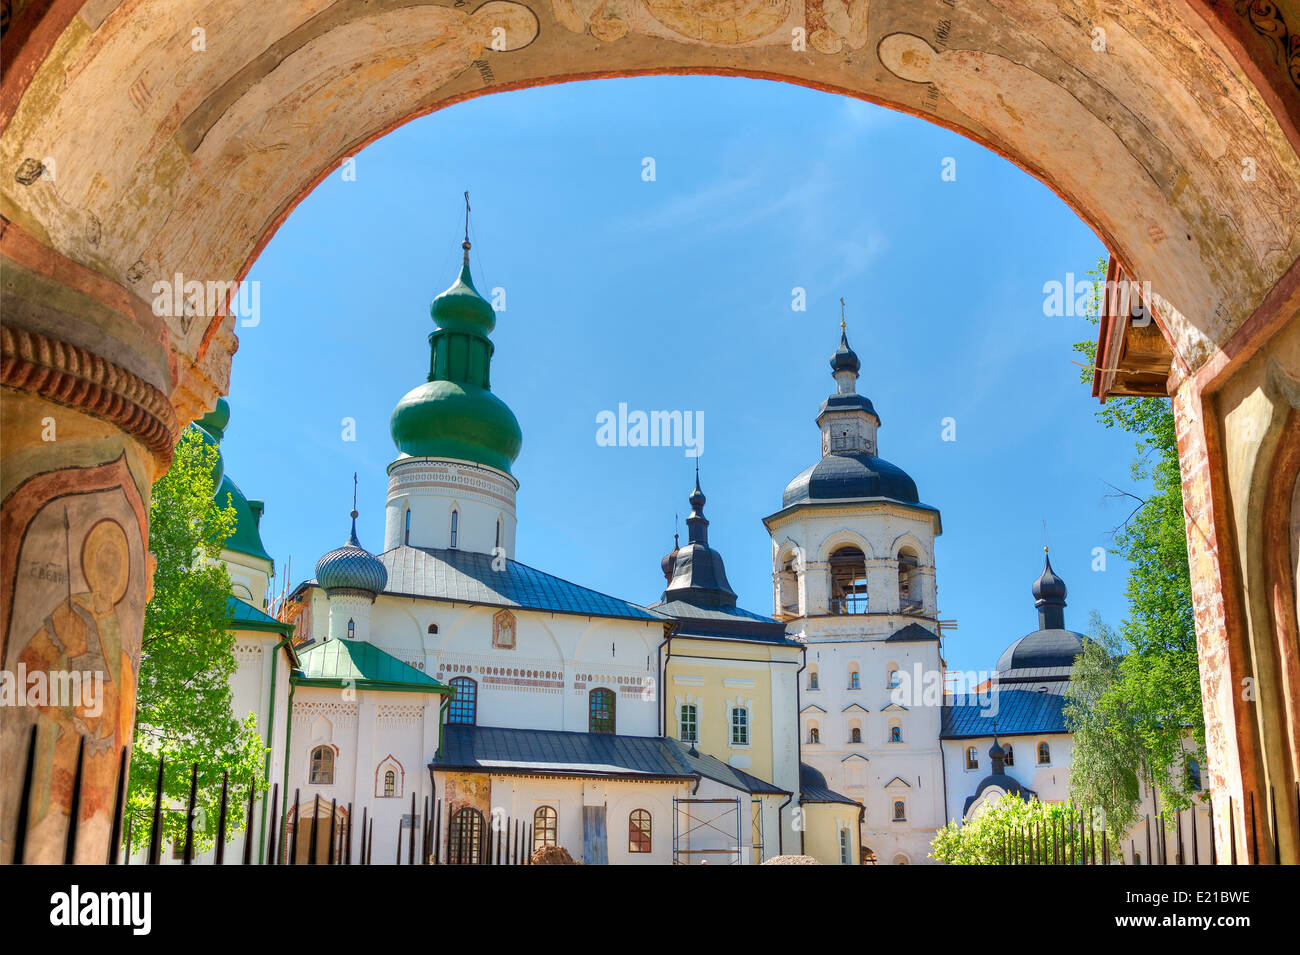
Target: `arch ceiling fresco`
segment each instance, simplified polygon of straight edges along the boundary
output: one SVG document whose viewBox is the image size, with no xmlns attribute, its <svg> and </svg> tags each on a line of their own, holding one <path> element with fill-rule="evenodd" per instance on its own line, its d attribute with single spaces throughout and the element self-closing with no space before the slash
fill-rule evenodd
<svg viewBox="0 0 1300 955">
<path fill-rule="evenodd" d="M 31 642 L 44 584 L 15 588 L 16 567 L 84 540 L 109 516 L 122 533 L 100 528 L 89 566 L 127 574 L 125 596 L 87 579 L 72 593 L 75 564 L 65 561 L 65 590 L 121 632 L 122 693 L 137 662 L 139 623 L 151 573 L 145 553 L 148 491 L 181 428 L 228 390 L 236 324 L 223 308 L 153 309 L 155 282 L 240 280 L 279 224 L 314 185 L 371 141 L 412 118 L 479 95 L 565 80 L 664 73 L 732 74 L 787 81 L 892 106 L 962 133 L 1014 162 L 1052 188 L 1098 233 L 1119 273 L 1149 286 L 1167 352 L 1146 342 L 1156 394 L 1163 379 L 1176 415 L 1218 844 L 1230 846 L 1247 794 L 1293 786 L 1300 761 L 1300 644 L 1293 550 L 1300 510 L 1300 162 L 1300 0 L 346 0 L 0 0 L 0 291 L 5 295 L 0 360 L 6 448 L 0 478 L 0 614 L 9 619 L 0 652 L 7 660 Z M 1271 836 L 1287 861 L 1300 861 L 1300 831 L 1288 815 Z M 49 788 L 36 833 L 55 827 L 68 793 Z M 25 739 L 12 720 L 0 737 L 0 760 L 14 766 Z M 41 785 L 68 779 L 67 755 L 50 751 L 41 771 Z M 1123 356 L 1125 321 L 1112 336 L 1102 315 L 1103 356 Z M 9 845 L 16 800 L 0 798 L 0 844 Z M 59 502 L 92 491 L 107 502 L 85 513 Z M 39 424 L 61 408 L 60 440 L 41 441 Z M 1257 681 L 1259 706 L 1234 692 L 1245 678 Z M 100 847 L 108 842 L 107 810 L 97 815 Z M 17 782 L 0 777 L 0 796 L 12 796 Z M 51 837 L 38 858 L 62 857 Z"/>
<path fill-rule="evenodd" d="M 1228 338 L 1300 254 L 1300 172 L 1295 124 L 1243 68 L 1229 43 L 1255 44 L 1264 67 L 1294 84 L 1300 79 L 1300 48 L 1278 4 L 1236 3 L 1239 29 L 1231 36 L 1188 0 L 1140 3 L 1027 0 L 494 0 L 480 4 L 458 0 L 282 0 L 273 4 L 91 0 L 59 5 L 65 22 L 41 21 L 44 57 L 35 49 L 6 64 L 0 213 L 37 241 L 100 274 L 145 305 L 153 283 L 180 272 L 207 281 L 237 279 L 298 199 L 343 159 L 410 117 L 483 93 L 573 78 L 643 73 L 710 72 L 777 78 L 886 103 L 964 132 L 1043 179 L 1093 227 L 1134 277 L 1149 283 L 1162 303 L 1162 325 L 1187 369 L 1195 370 Z M 131 369 L 175 399 L 182 421 L 198 413 L 228 386 L 229 358 L 237 346 L 232 319 L 153 318 L 146 310 L 136 318 L 159 347 Z M 7 3 L 11 28 L 20 29 L 31 2 Z M 20 100 L 9 92 L 30 79 Z"/>
</svg>

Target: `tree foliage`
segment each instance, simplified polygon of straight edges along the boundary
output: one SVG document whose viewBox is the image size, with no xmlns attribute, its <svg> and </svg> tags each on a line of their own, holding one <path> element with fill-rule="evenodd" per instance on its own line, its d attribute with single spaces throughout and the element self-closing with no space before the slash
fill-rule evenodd
<svg viewBox="0 0 1300 955">
<path fill-rule="evenodd" d="M 149 549 L 157 561 L 152 595 L 145 614 L 128 803 L 133 851 L 147 845 L 152 828 L 152 805 L 160 757 L 165 757 L 162 840 L 183 844 L 192 764 L 198 764 L 195 853 L 212 845 L 218 823 L 218 809 L 223 772 L 229 772 L 232 792 L 227 826 L 232 833 L 244 822 L 240 802 L 246 801 L 249 786 L 262 775 L 265 752 L 252 713 L 242 723 L 233 716 L 230 681 L 236 667 L 229 605 L 232 581 L 220 557 L 223 544 L 235 530 L 236 513 L 228 498 L 223 505 L 214 500 L 219 452 L 194 429 L 187 429 L 176 449 L 171 469 L 154 485 L 150 509 Z"/>
<path fill-rule="evenodd" d="M 1192 791 L 1184 769 L 1187 758 L 1203 761 L 1204 727 L 1185 525 L 1174 417 L 1169 399 L 1123 396 L 1109 399 L 1097 416 L 1106 427 L 1118 427 L 1136 436 L 1136 455 L 1130 471 L 1135 487 L 1145 484 L 1150 490 L 1118 492 L 1133 502 L 1133 509 L 1114 535 L 1112 551 L 1128 561 L 1127 593 L 1128 615 L 1115 631 L 1094 615 L 1090 639 L 1072 674 L 1066 716 L 1074 734 L 1071 781 L 1074 799 L 1104 809 L 1110 827 L 1134 820 L 1142 779 L 1155 784 L 1166 800 L 1166 808 L 1181 809 L 1189 805 Z M 1106 268 L 1104 256 L 1089 274 L 1094 282 L 1089 319 L 1097 323 Z M 1090 382 L 1097 344 L 1085 340 L 1074 347 L 1090 360 L 1081 377 Z"/>
<path fill-rule="evenodd" d="M 986 805 L 973 819 L 961 824 L 954 820 L 938 831 L 931 844 L 930 857 L 938 861 L 955 865 L 1000 865 L 1014 853 L 1015 838 L 1031 828 L 1042 859 L 1051 859 L 1050 833 L 1058 833 L 1057 847 L 1063 860 L 1082 859 L 1081 838 L 1074 839 L 1080 824 L 1080 811 L 1069 803 L 1044 803 L 1035 798 L 1027 801 L 1013 793 L 1006 793 L 999 799 Z M 1099 834 L 1089 838 L 1089 845 L 1095 844 L 1099 862 L 1103 844 Z M 1039 846 L 1038 840 L 1043 833 L 1048 834 L 1048 840 Z M 1111 841 L 1109 848 L 1113 856 L 1118 843 Z"/>
</svg>

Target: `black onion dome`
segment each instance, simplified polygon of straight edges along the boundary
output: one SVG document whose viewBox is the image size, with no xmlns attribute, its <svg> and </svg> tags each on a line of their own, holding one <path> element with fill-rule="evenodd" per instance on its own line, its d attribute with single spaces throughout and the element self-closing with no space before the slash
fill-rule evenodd
<svg viewBox="0 0 1300 955">
<path fill-rule="evenodd" d="M 661 561 L 661 570 L 665 577 L 666 581 L 671 581 L 674 571 L 676 559 L 680 546 L 677 539 L 677 535 L 675 535 L 674 549 L 664 556 Z"/>
<path fill-rule="evenodd" d="M 1036 601 L 1059 601 L 1064 602 L 1067 595 L 1067 589 L 1065 583 L 1053 570 L 1050 564 L 1050 559 L 1046 557 L 1046 548 L 1045 550 L 1045 567 L 1043 573 L 1033 584 L 1031 590 Z"/>
<path fill-rule="evenodd" d="M 850 371 L 856 374 L 860 371 L 861 364 L 857 355 L 848 344 L 845 331 L 842 330 L 841 340 L 837 349 L 830 360 L 830 365 L 833 372 Z"/>
<path fill-rule="evenodd" d="M 1005 758 L 1005 751 L 996 738 L 995 739 L 988 753 L 990 759 L 1001 760 Z"/>
<path fill-rule="evenodd" d="M 905 503 L 919 504 L 919 497 L 915 481 L 900 468 L 882 459 L 860 452 L 834 452 L 827 455 L 795 477 L 784 490 L 783 508 L 813 500 L 827 500 L 851 498 L 887 498 Z"/>
<path fill-rule="evenodd" d="M 355 528 L 356 513 L 354 510 L 351 536 L 347 544 L 324 555 L 316 565 L 316 580 L 327 592 L 340 589 L 357 590 L 375 594 L 382 592 L 387 583 L 388 575 L 384 564 L 360 545 Z"/>
</svg>

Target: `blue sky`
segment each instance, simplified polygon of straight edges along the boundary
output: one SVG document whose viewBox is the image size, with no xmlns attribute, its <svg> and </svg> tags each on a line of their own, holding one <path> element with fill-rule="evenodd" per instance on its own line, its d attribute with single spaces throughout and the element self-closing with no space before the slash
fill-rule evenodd
<svg viewBox="0 0 1300 955">
<path fill-rule="evenodd" d="M 507 290 L 494 338 L 493 387 L 521 421 L 518 560 L 595 589 L 647 604 L 663 591 L 658 560 L 671 547 L 675 513 L 685 516 L 695 463 L 679 448 L 598 447 L 595 416 L 618 407 L 702 411 L 705 425 L 701 473 L 712 537 L 743 607 L 770 612 L 770 550 L 761 518 L 779 509 L 784 485 L 819 456 L 817 405 L 834 389 L 827 362 L 838 341 L 839 296 L 848 302 L 849 337 L 863 364 L 859 387 L 881 414 L 880 455 L 913 475 L 923 500 L 943 511 L 936 563 L 941 615 L 960 622 L 944 647 L 951 667 L 990 669 L 1005 646 L 1037 625 L 1029 587 L 1041 569 L 1045 522 L 1055 568 L 1070 588 L 1067 625 L 1083 631 L 1093 608 L 1114 622 L 1124 614 L 1124 565 L 1111 555 L 1104 572 L 1092 571 L 1093 547 L 1104 547 L 1128 510 L 1106 484 L 1131 488 L 1132 436 L 1101 427 L 1069 346 L 1096 332 L 1080 318 L 1043 316 L 1043 283 L 1086 271 L 1103 251 L 1100 241 L 1047 187 L 976 144 L 917 119 L 829 94 L 757 79 L 664 77 L 584 82 L 496 95 L 460 104 L 406 125 L 357 155 L 354 182 L 335 172 L 297 207 L 248 275 L 260 283 L 260 324 L 241 329 L 231 386 L 232 421 L 223 445 L 227 471 L 249 497 L 267 500 L 262 536 L 282 575 L 291 555 L 293 583 L 311 576 L 316 558 L 345 540 L 354 469 L 360 478 L 361 541 L 381 548 L 392 406 L 427 375 L 430 300 L 453 281 L 459 265 L 464 189 L 472 193 L 472 266 L 478 288 Z M 795 286 L 807 289 L 807 311 L 790 308 Z M 356 419 L 356 441 L 342 441 L 344 417 Z M 956 441 L 941 440 L 947 417 L 956 419 Z M 956 181 L 940 178 L 948 157 L 956 160 Z M 654 158 L 655 181 L 642 179 L 644 158 Z"/>
</svg>

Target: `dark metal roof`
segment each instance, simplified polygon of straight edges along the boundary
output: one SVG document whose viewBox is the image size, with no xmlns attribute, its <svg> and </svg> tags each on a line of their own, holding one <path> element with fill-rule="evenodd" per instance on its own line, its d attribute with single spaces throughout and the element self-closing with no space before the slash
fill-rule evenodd
<svg viewBox="0 0 1300 955">
<path fill-rule="evenodd" d="M 920 504 L 915 481 L 900 468 L 884 460 L 859 451 L 828 453 L 819 461 L 796 476 L 787 486 L 783 495 L 783 508 L 807 501 L 872 498 L 883 498 L 911 504 Z"/>
<path fill-rule="evenodd" d="M 1046 629 L 1032 632 L 1011 644 L 999 658 L 996 668 L 1001 682 L 1023 678 L 1042 679 L 1040 675 L 1021 671 L 1065 671 L 1066 677 L 1077 656 L 1083 652 L 1083 636 L 1075 632 L 1061 629 Z"/>
<path fill-rule="evenodd" d="M 970 694 L 946 696 L 942 712 L 940 738 L 1001 737 L 1071 732 L 1063 715 L 1065 682 L 1044 684 L 1049 688 L 1044 692 L 1021 688 L 1000 688 L 990 695 Z"/>
<path fill-rule="evenodd" d="M 509 559 L 500 570 L 493 569 L 494 558 L 490 555 L 455 549 L 437 549 L 400 546 L 378 556 L 389 573 L 386 593 L 453 601 L 584 615 L 643 620 L 660 620 L 660 615 L 630 602 L 591 590 Z"/>
<path fill-rule="evenodd" d="M 887 638 L 885 642 L 913 642 L 936 641 L 940 639 L 937 634 L 921 625 L 916 623 L 911 623 L 896 631 Z"/>
<path fill-rule="evenodd" d="M 650 609 L 678 621 L 676 635 L 745 639 L 776 643 L 799 644 L 787 637 L 784 624 L 771 618 L 737 607 L 702 607 L 680 600 L 651 605 Z"/>
<path fill-rule="evenodd" d="M 829 789 L 824 774 L 808 764 L 800 762 L 800 803 L 840 803 L 857 806 L 861 805 L 858 801 Z"/>
<path fill-rule="evenodd" d="M 703 753 L 692 753 L 682 742 L 667 738 L 454 724 L 443 727 L 443 749 L 430 765 L 436 772 L 454 769 L 503 774 L 536 774 L 566 776 L 693 780 L 700 775 L 732 787 L 753 794 L 785 795 L 789 793 Z"/>
</svg>

